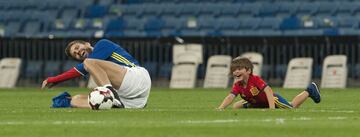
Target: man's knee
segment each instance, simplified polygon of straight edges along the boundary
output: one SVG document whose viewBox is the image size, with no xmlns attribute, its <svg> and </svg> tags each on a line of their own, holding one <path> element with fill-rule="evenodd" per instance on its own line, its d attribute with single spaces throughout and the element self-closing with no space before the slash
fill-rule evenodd
<svg viewBox="0 0 360 137">
<path fill-rule="evenodd" d="M 86 70 L 91 66 L 97 63 L 99 61 L 96 59 L 92 59 L 88 58 L 83 61 L 84 67 Z"/>
</svg>

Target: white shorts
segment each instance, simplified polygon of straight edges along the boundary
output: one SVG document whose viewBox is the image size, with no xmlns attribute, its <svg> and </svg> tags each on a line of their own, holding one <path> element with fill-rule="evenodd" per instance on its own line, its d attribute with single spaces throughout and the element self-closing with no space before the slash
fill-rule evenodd
<svg viewBox="0 0 360 137">
<path fill-rule="evenodd" d="M 148 72 L 145 68 L 141 67 L 133 67 L 131 68 L 127 67 L 123 67 L 127 69 L 127 71 L 122 82 L 120 87 L 118 90 L 119 97 L 125 108 L 141 108 L 145 107 L 146 103 L 150 93 L 151 85 L 151 80 Z"/>
</svg>

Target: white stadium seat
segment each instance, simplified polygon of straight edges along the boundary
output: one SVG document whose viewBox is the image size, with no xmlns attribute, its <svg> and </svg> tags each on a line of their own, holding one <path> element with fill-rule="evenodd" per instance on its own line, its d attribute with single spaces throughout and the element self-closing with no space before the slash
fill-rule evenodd
<svg viewBox="0 0 360 137">
<path fill-rule="evenodd" d="M 176 64 L 179 62 L 179 56 L 182 56 L 183 53 L 192 53 L 195 57 L 197 59 L 196 62 L 198 64 L 202 64 L 203 62 L 203 52 L 202 45 L 198 44 L 177 44 L 173 46 L 173 63 Z"/>
<path fill-rule="evenodd" d="M 17 80 L 19 76 L 21 64 L 22 60 L 19 58 L 3 58 L 0 62 L 0 88 L 11 88 L 15 87 Z"/>
<path fill-rule="evenodd" d="M 346 87 L 347 73 L 347 57 L 344 55 L 332 55 L 326 57 L 323 64 L 323 69 L 322 73 L 321 86 L 323 88 L 344 88 Z"/>
<path fill-rule="evenodd" d="M 261 76 L 261 72 L 263 63 L 263 57 L 260 53 L 252 52 L 247 52 L 243 54 L 242 53 L 241 57 L 245 57 L 249 59 L 253 64 L 254 66 L 253 70 L 253 74 L 260 76 Z"/>
<path fill-rule="evenodd" d="M 173 50 L 173 61 L 174 65 L 172 69 L 172 71 L 170 83 L 170 88 L 194 88 L 196 84 L 196 80 L 198 65 L 202 63 L 203 57 L 202 45 L 196 44 L 184 44 L 182 45 L 174 45 Z"/>
<path fill-rule="evenodd" d="M 312 69 L 313 59 L 311 58 L 295 58 L 291 60 L 290 59 L 287 70 L 285 80 L 283 87 L 286 88 L 306 88 L 310 82 L 311 80 Z"/>
<path fill-rule="evenodd" d="M 215 56 L 211 56 L 208 60 L 206 71 L 205 79 L 204 84 L 204 88 L 227 88 L 229 83 L 229 78 L 228 74 L 230 70 L 230 66 L 232 58 L 230 57 L 232 56 L 224 55 L 213 55 Z"/>
</svg>

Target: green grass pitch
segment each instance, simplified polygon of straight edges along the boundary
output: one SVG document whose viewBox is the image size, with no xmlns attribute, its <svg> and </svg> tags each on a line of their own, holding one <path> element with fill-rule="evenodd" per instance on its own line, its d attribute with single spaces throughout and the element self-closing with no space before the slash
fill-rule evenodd
<svg viewBox="0 0 360 137">
<path fill-rule="evenodd" d="M 19 88 L 15 89 L 0 89 L 0 137 L 10 137 L 14 136 L 23 137 L 108 137 L 110 136 L 123 137 L 235 137 L 240 136 L 247 137 L 301 137 L 360 137 L 360 89 L 322 89 L 322 102 L 319 104 L 314 104 L 310 98 L 299 109 L 283 110 L 252 109 L 234 110 L 229 108 L 224 111 L 214 110 L 228 93 L 230 89 L 200 89 L 183 90 L 162 89 L 156 88 L 152 89 L 147 108 L 145 109 L 116 109 L 101 111 L 95 111 L 88 109 L 56 109 L 50 108 L 52 97 L 65 90 L 73 95 L 81 93 L 87 93 L 89 89 L 69 88 L 58 88 L 42 91 L 37 88 Z M 275 88 L 273 89 L 279 93 L 289 101 L 301 90 Z"/>
</svg>

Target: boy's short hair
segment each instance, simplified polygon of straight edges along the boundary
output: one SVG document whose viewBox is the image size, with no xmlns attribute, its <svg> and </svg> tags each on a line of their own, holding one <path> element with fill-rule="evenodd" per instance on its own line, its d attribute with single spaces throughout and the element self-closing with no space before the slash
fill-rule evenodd
<svg viewBox="0 0 360 137">
<path fill-rule="evenodd" d="M 239 57 L 234 58 L 231 63 L 230 69 L 229 76 L 232 76 L 232 73 L 237 69 L 241 69 L 245 68 L 248 72 L 249 69 L 251 72 L 250 74 L 254 73 L 253 72 L 253 65 L 252 63 L 248 58 L 242 57 L 239 56 Z"/>
<path fill-rule="evenodd" d="M 75 58 L 71 56 L 70 50 L 73 45 L 78 43 L 82 44 L 86 44 L 88 42 L 81 40 L 73 40 L 75 41 L 71 41 L 67 46 L 65 49 L 65 53 L 68 57 L 72 57 L 70 58 L 77 60 Z"/>
</svg>

